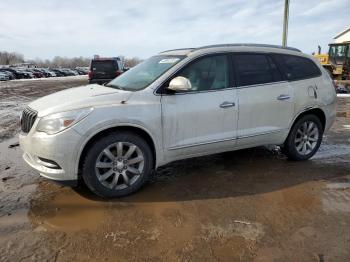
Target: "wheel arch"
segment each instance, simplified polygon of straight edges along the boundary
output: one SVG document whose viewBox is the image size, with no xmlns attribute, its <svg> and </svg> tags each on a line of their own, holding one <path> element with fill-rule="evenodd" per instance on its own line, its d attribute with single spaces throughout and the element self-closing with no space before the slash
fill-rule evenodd
<svg viewBox="0 0 350 262">
<path fill-rule="evenodd" d="M 295 137 L 291 137 L 291 134 L 295 134 L 292 132 L 297 132 L 294 128 L 297 122 L 302 118 L 306 116 L 312 116 L 317 117 L 320 121 L 324 132 L 326 125 L 326 115 L 322 109 L 320 108 L 307 108 L 307 109 L 299 113 L 292 122 L 288 135 L 282 145 L 282 151 L 289 159 L 298 161 L 305 160 L 306 160 L 313 156 L 317 151 L 322 141 L 322 135 L 318 137 L 317 143 L 314 148 L 311 149 L 312 151 L 306 154 L 300 154 L 295 147 Z"/>
<path fill-rule="evenodd" d="M 292 123 L 290 130 L 291 130 L 295 123 L 302 117 L 306 115 L 313 115 L 317 116 L 320 120 L 322 124 L 323 131 L 325 130 L 326 124 L 326 116 L 324 112 L 321 108 L 309 108 L 299 113 L 295 118 Z"/>
<path fill-rule="evenodd" d="M 132 125 L 120 125 L 116 126 L 108 127 L 106 128 L 98 131 L 91 136 L 87 140 L 82 147 L 82 148 L 78 157 L 78 163 L 76 171 L 78 178 L 81 174 L 81 172 L 83 161 L 90 147 L 95 141 L 108 134 L 114 132 L 128 131 L 136 134 L 143 138 L 149 145 L 151 149 L 153 157 L 153 168 L 157 167 L 156 166 L 157 160 L 157 154 L 156 145 L 153 138 L 150 133 L 145 129 L 143 127 Z"/>
</svg>

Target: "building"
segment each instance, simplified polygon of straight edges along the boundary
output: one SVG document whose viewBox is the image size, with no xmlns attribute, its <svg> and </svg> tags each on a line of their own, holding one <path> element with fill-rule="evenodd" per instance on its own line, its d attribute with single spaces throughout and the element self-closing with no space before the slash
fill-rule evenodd
<svg viewBox="0 0 350 262">
<path fill-rule="evenodd" d="M 350 27 L 340 33 L 336 36 L 334 37 L 335 43 L 339 43 L 350 42 Z"/>
</svg>

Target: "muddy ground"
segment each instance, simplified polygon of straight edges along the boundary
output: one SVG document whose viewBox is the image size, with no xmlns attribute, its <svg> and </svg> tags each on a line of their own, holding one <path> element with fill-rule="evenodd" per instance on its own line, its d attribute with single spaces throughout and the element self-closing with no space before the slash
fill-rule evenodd
<svg viewBox="0 0 350 262">
<path fill-rule="evenodd" d="M 17 142 L 18 120 L 19 113 L 27 103 L 36 98 L 58 90 L 84 84 L 86 79 L 75 77 L 57 80 L 17 81 L 0 83 L 0 191 L 0 261 L 215 261 L 350 261 L 350 97 L 338 97 L 338 116 L 335 124 L 326 136 L 318 154 L 310 162 L 290 162 L 282 155 L 264 148 L 258 148 L 181 161 L 166 166 L 157 171 L 157 177 L 138 193 L 126 198 L 107 201 L 94 197 L 82 186 L 75 189 L 65 188 L 47 181 L 23 164 L 19 147 L 7 148 Z"/>
</svg>

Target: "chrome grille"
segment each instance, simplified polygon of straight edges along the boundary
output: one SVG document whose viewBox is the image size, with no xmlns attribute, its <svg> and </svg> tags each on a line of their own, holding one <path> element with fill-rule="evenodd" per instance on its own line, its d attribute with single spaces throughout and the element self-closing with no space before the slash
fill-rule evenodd
<svg viewBox="0 0 350 262">
<path fill-rule="evenodd" d="M 24 133 L 28 133 L 32 127 L 37 117 L 37 112 L 28 107 L 27 108 L 26 107 L 22 113 L 21 122 L 21 129 Z"/>
</svg>

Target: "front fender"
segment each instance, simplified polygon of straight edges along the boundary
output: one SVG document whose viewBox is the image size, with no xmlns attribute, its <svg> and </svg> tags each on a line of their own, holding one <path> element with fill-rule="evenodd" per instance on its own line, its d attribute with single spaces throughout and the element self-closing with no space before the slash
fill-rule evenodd
<svg viewBox="0 0 350 262">
<path fill-rule="evenodd" d="M 74 171 L 78 173 L 80 157 L 88 142 L 94 137 L 100 133 L 109 129 L 112 129 L 120 127 L 130 127 L 139 129 L 148 134 L 148 135 L 152 140 L 155 148 L 156 158 L 156 168 L 162 161 L 162 132 L 160 110 L 156 109 L 145 108 L 136 110 L 136 106 L 134 109 L 130 108 L 125 108 L 124 110 L 107 108 L 96 109 L 85 119 L 73 127 L 81 136 L 81 140 L 79 142 L 79 147 L 77 151 L 77 156 L 78 162 Z M 125 109 L 128 112 L 126 112 L 122 113 Z M 159 112 L 159 116 L 157 117 L 158 112 Z M 128 118 L 122 116 L 124 115 Z"/>
</svg>

